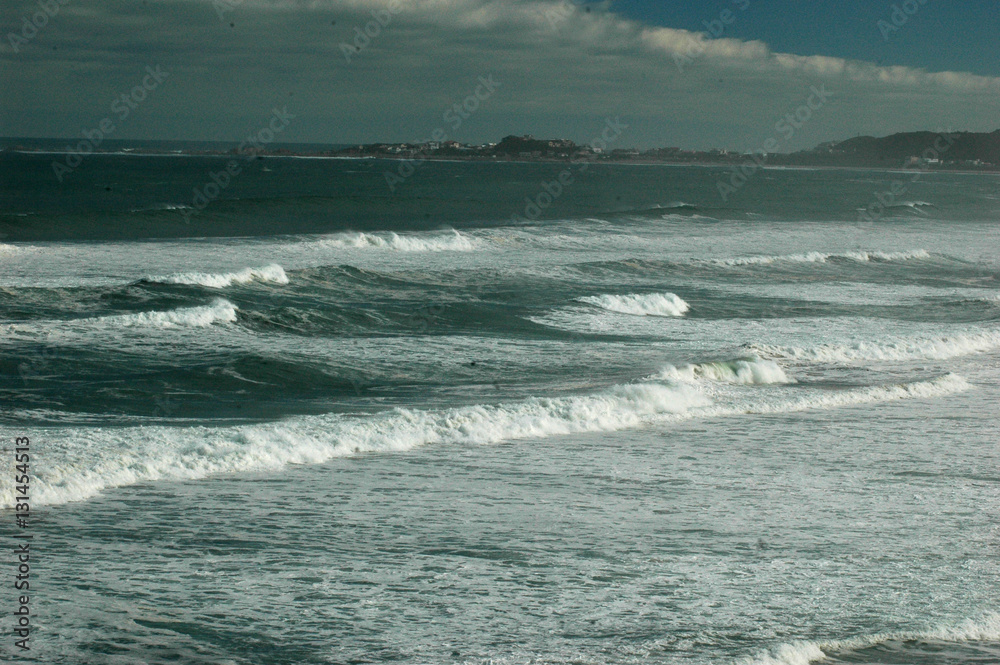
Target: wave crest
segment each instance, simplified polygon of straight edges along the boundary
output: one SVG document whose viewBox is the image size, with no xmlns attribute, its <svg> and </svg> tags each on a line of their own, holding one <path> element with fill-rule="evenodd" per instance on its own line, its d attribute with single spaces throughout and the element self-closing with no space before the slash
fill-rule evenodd
<svg viewBox="0 0 1000 665">
<path fill-rule="evenodd" d="M 393 232 L 387 234 L 351 233 L 340 234 L 318 241 L 319 245 L 325 247 L 348 248 L 380 248 L 403 252 L 473 251 L 476 247 L 473 240 L 457 231 L 453 231 L 449 234 L 434 236 L 400 235 Z"/>
<path fill-rule="evenodd" d="M 582 297 L 577 300 L 609 311 L 639 316 L 655 316 L 678 317 L 683 316 L 690 308 L 688 304 L 674 293 L 666 293 L 658 294 L 605 295 Z"/>
<path fill-rule="evenodd" d="M 38 504 L 56 504 L 86 499 L 108 488 L 155 480 L 191 480 L 219 473 L 272 470 L 291 464 L 316 463 L 357 453 L 403 451 L 430 444 L 487 444 L 507 440 L 529 439 L 585 432 L 614 431 L 687 418 L 797 412 L 951 394 L 971 387 L 961 376 L 945 375 L 934 380 L 815 394 L 793 399 L 771 395 L 758 399 L 716 405 L 696 385 L 645 383 L 618 385 L 595 395 L 555 398 L 533 398 L 514 403 L 472 406 L 438 411 L 397 409 L 370 416 L 311 415 L 271 424 L 207 428 L 144 427 L 67 429 L 54 433 L 53 459 L 46 459 L 33 483 Z M 13 505 L 13 486 L 0 484 L 0 508 Z"/>
<path fill-rule="evenodd" d="M 748 344 L 748 349 L 764 357 L 781 358 L 792 360 L 832 363 L 841 362 L 870 361 L 941 360 L 990 351 L 1000 348 L 1000 331 L 985 331 L 976 333 L 966 333 L 947 336 L 906 339 L 882 342 L 859 342 L 849 345 L 827 344 L 809 348 Z"/>
<path fill-rule="evenodd" d="M 732 267 L 754 265 L 766 265 L 783 262 L 802 263 L 824 263 L 831 259 L 850 260 L 861 262 L 889 262 L 931 258 L 927 250 L 917 250 L 898 252 L 864 251 L 854 251 L 842 253 L 832 253 L 812 252 L 790 255 L 740 257 L 725 259 L 716 259 L 712 261 L 714 264 Z"/>
<path fill-rule="evenodd" d="M 114 315 L 97 318 L 97 323 L 119 327 L 156 327 L 163 328 L 183 326 L 188 327 L 207 327 L 215 323 L 230 323 L 236 321 L 238 307 L 229 301 L 220 298 L 215 300 L 211 305 L 182 308 L 169 311 L 157 311 L 120 315 Z"/>
<path fill-rule="evenodd" d="M 737 384 L 756 384 L 761 385 L 794 383 L 774 361 L 755 359 L 740 359 L 728 361 L 685 365 L 678 367 L 669 364 L 660 372 L 659 379 L 686 382 L 696 382 L 704 380 Z"/>
<path fill-rule="evenodd" d="M 223 288 L 236 284 L 245 284 L 254 281 L 279 284 L 288 284 L 289 280 L 283 268 L 277 264 L 272 264 L 259 268 L 246 268 L 237 272 L 221 273 L 182 273 L 159 277 L 148 277 L 143 281 L 166 284 L 198 285 L 212 288 Z"/>
<path fill-rule="evenodd" d="M 533 398 L 519 403 L 465 407 L 436 412 L 399 409 L 368 417 L 310 416 L 274 424 L 221 428 L 192 428 L 150 427 L 115 429 L 84 429 L 68 431 L 60 453 L 67 458 L 61 463 L 47 463 L 32 484 L 38 504 L 57 504 L 89 498 L 104 489 L 146 481 L 198 479 L 216 473 L 277 469 L 289 464 L 316 463 L 356 453 L 402 451 L 433 443 L 486 444 L 500 441 L 597 431 L 613 431 L 639 425 L 646 418 L 663 414 L 682 414 L 694 407 L 710 404 L 694 387 L 647 384 L 620 385 L 597 395 L 565 398 Z M 0 487 L 0 506 L 13 505 L 13 487 Z"/>
<path fill-rule="evenodd" d="M 1000 641 L 1000 613 L 991 612 L 976 620 L 966 620 L 957 624 L 944 626 L 923 631 L 885 633 L 842 640 L 835 640 L 824 642 L 801 641 L 782 645 L 773 651 L 754 658 L 741 661 L 740 665 L 803 665 L 827 659 L 834 655 L 844 655 L 892 642 L 933 642 L 956 643 L 980 641 L 996 642 Z"/>
</svg>

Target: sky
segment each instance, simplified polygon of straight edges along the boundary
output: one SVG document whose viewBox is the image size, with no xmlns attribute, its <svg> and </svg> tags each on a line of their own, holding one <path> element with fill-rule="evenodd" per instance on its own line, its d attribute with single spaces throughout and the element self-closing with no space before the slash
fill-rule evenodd
<svg viewBox="0 0 1000 665">
<path fill-rule="evenodd" d="M 784 152 L 857 136 L 921 130 L 984 131 L 1000 130 L 1000 4 L 995 0 L 711 0 L 684 2 L 661 0 L 181 0 L 4 0 L 0 13 L 0 136 L 240 141 L 271 126 L 281 142 L 355 143 L 425 140 L 435 136 L 473 143 L 495 141 L 510 133 L 591 142 L 611 123 L 623 128 L 613 147 L 759 150 L 767 143 Z"/>
</svg>

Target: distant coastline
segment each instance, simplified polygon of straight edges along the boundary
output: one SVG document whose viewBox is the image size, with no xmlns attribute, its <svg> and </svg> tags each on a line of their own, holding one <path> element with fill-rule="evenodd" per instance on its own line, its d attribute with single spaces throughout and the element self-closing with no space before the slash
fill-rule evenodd
<svg viewBox="0 0 1000 665">
<path fill-rule="evenodd" d="M 72 145 L 73 139 L 0 139 L 0 153 L 59 154 L 74 152 L 85 154 L 161 156 L 197 156 L 247 158 L 288 157 L 340 159 L 383 159 L 420 162 L 426 161 L 540 163 L 594 162 L 611 164 L 666 165 L 691 165 L 711 167 L 729 167 L 752 163 L 760 167 L 809 168 L 857 168 L 887 170 L 951 171 L 977 173 L 1000 173 L 1000 130 L 990 133 L 957 132 L 946 134 L 923 132 L 901 133 L 882 138 L 864 137 L 823 144 L 812 149 L 791 153 L 751 153 L 716 149 L 703 151 L 674 148 L 600 150 L 565 139 L 539 139 L 532 136 L 508 136 L 495 143 L 473 145 L 454 142 L 343 144 L 243 144 L 236 146 L 227 143 L 164 141 L 107 141 L 105 145 Z"/>
</svg>

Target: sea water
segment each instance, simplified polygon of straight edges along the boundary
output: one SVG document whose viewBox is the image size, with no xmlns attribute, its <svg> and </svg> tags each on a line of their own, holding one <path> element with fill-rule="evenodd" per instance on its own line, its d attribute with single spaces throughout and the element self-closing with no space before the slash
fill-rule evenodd
<svg viewBox="0 0 1000 665">
<path fill-rule="evenodd" d="M 382 160 L 256 159 L 203 210 L 191 198 L 227 161 L 220 157 L 92 156 L 61 184 L 49 173 L 51 156 L 5 154 L 0 234 L 0 419 L 8 461 L 0 481 L 0 533 L 14 542 L 14 435 L 31 438 L 32 650 L 16 654 L 38 663 L 438 663 L 947 664 L 1000 662 L 1000 183 L 996 176 L 851 170 L 761 170 L 724 201 L 716 185 L 728 175 L 719 168 L 622 165 L 428 163 L 390 192 Z M 907 183 L 901 204 L 862 216 L 896 180 Z M 564 168 L 575 168 L 573 182 L 552 198 L 552 184 Z"/>
</svg>

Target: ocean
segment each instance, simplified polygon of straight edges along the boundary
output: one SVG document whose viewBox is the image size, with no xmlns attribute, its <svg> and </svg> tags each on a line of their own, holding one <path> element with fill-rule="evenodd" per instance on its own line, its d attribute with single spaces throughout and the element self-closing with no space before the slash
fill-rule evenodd
<svg viewBox="0 0 1000 665">
<path fill-rule="evenodd" d="M 0 482 L 0 538 L 31 534 L 31 650 L 14 649 L 14 564 L 5 565 L 3 649 L 24 662 L 55 664 L 203 663 L 224 665 L 354 663 L 802 665 L 815 662 L 896 665 L 1000 663 L 1000 185 L 997 175 L 902 171 L 757 169 L 723 197 L 729 168 L 668 165 L 426 162 L 400 180 L 396 161 L 279 157 L 230 162 L 223 156 L 90 155 L 58 180 L 51 164 L 60 154 L 0 154 L 0 426 L 7 460 Z M 14 437 L 30 437 L 30 521 L 16 527 Z"/>
</svg>

